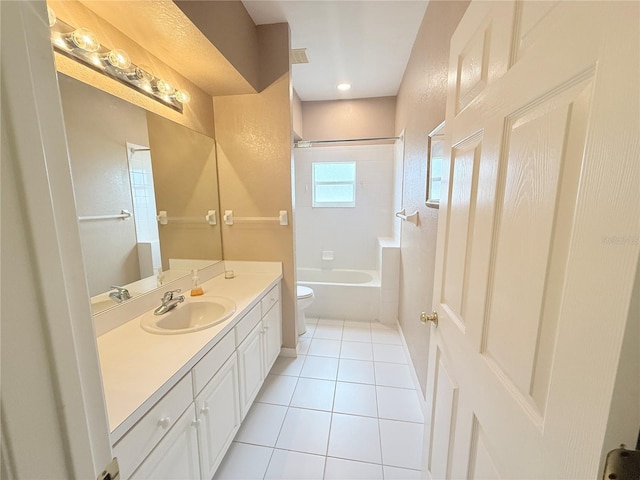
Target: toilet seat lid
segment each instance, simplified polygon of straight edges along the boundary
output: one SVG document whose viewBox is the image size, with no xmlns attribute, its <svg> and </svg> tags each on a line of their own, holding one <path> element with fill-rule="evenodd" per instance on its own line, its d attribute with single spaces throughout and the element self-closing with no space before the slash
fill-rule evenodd
<svg viewBox="0 0 640 480">
<path fill-rule="evenodd" d="M 302 286 L 297 286 L 297 298 L 299 299 L 312 297 L 314 293 L 312 289 L 308 287 Z"/>
</svg>

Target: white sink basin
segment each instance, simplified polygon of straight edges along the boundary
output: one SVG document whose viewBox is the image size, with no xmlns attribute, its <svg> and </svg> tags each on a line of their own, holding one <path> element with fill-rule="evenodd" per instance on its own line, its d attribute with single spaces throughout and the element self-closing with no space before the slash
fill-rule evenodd
<svg viewBox="0 0 640 480">
<path fill-rule="evenodd" d="M 222 297 L 205 297 L 197 299 L 188 298 L 172 310 L 162 315 L 155 315 L 152 310 L 142 317 L 140 323 L 143 330 L 156 334 L 181 334 L 193 332 L 211 327 L 228 319 L 236 311 L 236 305 L 232 300 Z"/>
</svg>

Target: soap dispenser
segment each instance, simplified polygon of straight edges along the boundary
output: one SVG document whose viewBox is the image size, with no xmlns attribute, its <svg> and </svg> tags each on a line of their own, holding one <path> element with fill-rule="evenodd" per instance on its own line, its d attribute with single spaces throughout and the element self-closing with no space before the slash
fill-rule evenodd
<svg viewBox="0 0 640 480">
<path fill-rule="evenodd" d="M 204 293 L 203 289 L 199 286 L 199 280 L 198 273 L 197 269 L 193 269 L 192 272 L 192 288 L 190 294 L 192 296 L 199 296 L 204 294 Z"/>
</svg>

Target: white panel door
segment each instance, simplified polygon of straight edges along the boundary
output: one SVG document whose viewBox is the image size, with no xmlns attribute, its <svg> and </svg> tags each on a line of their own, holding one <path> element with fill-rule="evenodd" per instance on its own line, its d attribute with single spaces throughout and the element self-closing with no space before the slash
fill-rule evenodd
<svg viewBox="0 0 640 480">
<path fill-rule="evenodd" d="M 441 321 L 431 337 L 428 384 L 428 418 L 424 463 L 431 478 L 576 478 L 596 478 L 640 245 L 639 56 L 640 3 L 634 2 L 530 2 L 472 2 L 451 41 L 445 140 L 447 151 L 440 210 L 434 304 Z"/>
</svg>

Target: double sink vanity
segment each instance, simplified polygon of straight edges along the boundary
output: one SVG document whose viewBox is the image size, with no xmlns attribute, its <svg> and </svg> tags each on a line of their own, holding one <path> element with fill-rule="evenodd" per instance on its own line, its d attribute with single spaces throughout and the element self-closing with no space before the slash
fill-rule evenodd
<svg viewBox="0 0 640 480">
<path fill-rule="evenodd" d="M 201 271 L 203 296 L 190 297 L 188 278 L 142 296 L 94 317 L 98 336 L 97 341 L 114 455 L 118 458 L 121 478 L 174 478 L 211 480 L 280 351 L 282 340 L 281 290 L 282 266 L 275 262 L 229 262 L 221 261 Z M 164 314 L 154 316 L 153 309 L 158 306 L 165 291 L 179 288 L 186 299 Z M 235 277 L 227 280 L 223 271 L 233 268 Z"/>
</svg>

